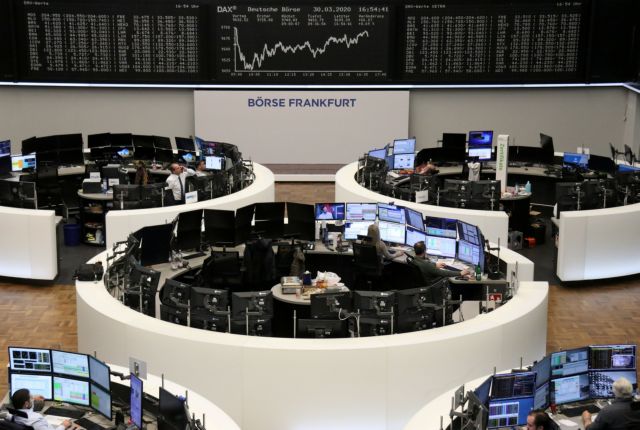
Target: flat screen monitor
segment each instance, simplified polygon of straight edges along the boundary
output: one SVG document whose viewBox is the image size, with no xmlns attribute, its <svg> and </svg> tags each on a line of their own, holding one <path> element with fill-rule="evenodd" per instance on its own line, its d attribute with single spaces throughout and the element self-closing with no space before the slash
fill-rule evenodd
<svg viewBox="0 0 640 430">
<path fill-rule="evenodd" d="M 284 221 L 285 213 L 285 202 L 274 202 L 268 203 L 255 203 L 255 221 Z"/>
<path fill-rule="evenodd" d="M 631 172 L 640 171 L 640 167 L 636 167 L 628 165 L 622 164 L 618 164 L 618 171 L 621 172 Z"/>
<path fill-rule="evenodd" d="M 380 221 L 400 223 L 403 224 L 405 223 L 405 212 L 403 207 L 388 204 L 378 203 L 378 217 Z"/>
<path fill-rule="evenodd" d="M 393 159 L 393 169 L 399 170 L 400 169 L 413 169 L 415 165 L 415 154 L 411 153 L 412 154 L 394 154 Z"/>
<path fill-rule="evenodd" d="M 480 232 L 477 226 L 458 220 L 457 224 L 458 228 L 458 235 L 460 239 L 471 243 L 477 245 L 482 245 Z"/>
<path fill-rule="evenodd" d="M 346 203 L 346 220 L 351 221 L 375 221 L 377 214 L 377 203 Z"/>
<path fill-rule="evenodd" d="M 469 131 L 468 150 L 469 157 L 476 157 L 482 160 L 487 160 L 491 159 L 493 135 L 493 131 Z"/>
<path fill-rule="evenodd" d="M 203 209 L 197 209 L 197 210 L 182 212 L 178 214 L 177 237 L 177 246 L 179 250 L 186 250 L 199 248 L 201 244 L 201 235 L 202 227 Z"/>
<path fill-rule="evenodd" d="M 544 164 L 553 164 L 555 151 L 554 150 L 554 145 L 552 137 L 542 133 L 540 133 L 540 145 L 543 151 L 543 160 L 540 161 Z"/>
<path fill-rule="evenodd" d="M 345 220 L 345 203 L 315 203 L 315 219 L 320 221 L 323 220 Z"/>
<path fill-rule="evenodd" d="M 551 354 L 551 378 L 557 378 L 583 373 L 588 371 L 589 358 L 589 349 L 586 347 L 580 348 L 563 351 L 555 352 Z"/>
<path fill-rule="evenodd" d="M 81 378 L 89 378 L 89 369 L 88 356 L 85 354 L 80 354 L 76 353 L 53 350 L 51 351 L 52 357 L 53 369 L 53 373 L 61 374 Z"/>
<path fill-rule="evenodd" d="M 49 349 L 28 348 L 18 347 L 9 347 L 9 359 L 10 369 L 16 371 L 39 372 L 52 372 L 51 353 Z"/>
<path fill-rule="evenodd" d="M 413 247 L 416 243 L 421 241 L 427 243 L 427 238 L 424 232 L 413 228 L 407 225 L 406 232 L 405 245 Z"/>
<path fill-rule="evenodd" d="M 589 154 L 584 154 L 564 152 L 563 157 L 563 165 L 568 166 L 574 166 L 584 170 L 588 169 Z"/>
<path fill-rule="evenodd" d="M 375 222 L 373 221 L 354 221 L 352 222 L 348 222 L 345 224 L 344 235 L 345 240 L 357 240 L 358 236 L 367 236 L 369 226 Z"/>
<path fill-rule="evenodd" d="M 535 380 L 536 376 L 535 372 L 517 372 L 519 373 L 514 373 L 494 375 L 491 391 L 491 398 L 494 399 L 510 398 L 525 397 L 532 397 L 535 393 Z"/>
<path fill-rule="evenodd" d="M 541 148 L 526 146 L 510 146 L 508 150 L 508 158 L 509 162 L 518 162 L 528 164 L 544 164 L 544 150 Z"/>
<path fill-rule="evenodd" d="M 255 315 L 258 314 L 263 317 L 273 315 L 273 296 L 270 290 L 264 291 L 240 292 L 234 292 L 232 295 L 232 304 L 233 318 L 244 318 L 247 311 Z"/>
<path fill-rule="evenodd" d="M 53 376 L 53 396 L 54 400 L 69 403 L 86 406 L 90 406 L 90 397 L 89 382 L 85 380 L 82 380 Z"/>
<path fill-rule="evenodd" d="M 544 384 L 550 379 L 551 375 L 551 366 L 550 368 L 551 360 L 551 356 L 547 355 L 533 366 L 532 369 L 536 374 L 536 387 L 539 387 Z"/>
<path fill-rule="evenodd" d="M 296 203 L 292 202 L 287 202 L 287 217 L 289 223 L 295 222 L 312 223 L 314 222 L 314 206 L 309 204 Z"/>
<path fill-rule="evenodd" d="M 394 154 L 412 154 L 415 152 L 416 140 L 415 138 L 408 138 L 406 139 L 398 139 L 394 140 L 393 151 Z"/>
<path fill-rule="evenodd" d="M 234 211 L 211 209 L 205 209 L 204 212 L 205 242 L 209 244 L 227 244 L 231 245 L 235 244 L 235 215 Z"/>
<path fill-rule="evenodd" d="M 0 176 L 4 176 L 9 174 L 12 169 L 12 160 L 11 155 L 10 140 L 0 142 Z"/>
<path fill-rule="evenodd" d="M 98 412 L 110 420 L 112 419 L 112 406 L 111 395 L 110 391 L 106 390 L 99 386 L 92 383 L 90 385 L 90 404 L 91 408 Z"/>
<path fill-rule="evenodd" d="M 450 238 L 434 236 L 431 236 L 427 234 L 425 243 L 427 248 L 427 254 L 441 257 L 450 258 L 456 258 L 456 238 Z"/>
<path fill-rule="evenodd" d="M 176 146 L 178 150 L 189 151 L 195 151 L 196 149 L 195 144 L 192 138 L 179 137 L 175 137 Z"/>
<path fill-rule="evenodd" d="M 442 133 L 442 148 L 452 150 L 461 150 L 464 152 L 466 145 L 466 134 L 462 133 Z"/>
<path fill-rule="evenodd" d="M 398 224 L 393 222 L 379 221 L 378 225 L 380 232 L 380 237 L 382 241 L 392 243 L 400 244 L 404 244 L 405 240 L 405 224 Z"/>
<path fill-rule="evenodd" d="M 637 380 L 636 369 L 632 370 L 611 370 L 607 371 L 603 370 L 597 371 L 589 371 L 589 398 L 615 398 L 612 386 L 615 381 L 622 377 L 626 378 L 632 385 L 634 393 L 637 388 Z"/>
<path fill-rule="evenodd" d="M 89 356 L 89 370 L 90 378 L 91 382 L 99 385 L 104 388 L 110 388 L 110 368 L 106 364 L 92 356 Z"/>
<path fill-rule="evenodd" d="M 135 375 L 131 373 L 130 378 L 130 417 L 132 422 L 138 429 L 142 429 L 142 420 L 143 410 L 142 406 L 143 390 L 143 381 Z"/>
<path fill-rule="evenodd" d="M 425 227 L 425 231 L 428 235 L 433 236 L 443 237 L 457 239 L 457 220 L 455 219 L 432 217 L 427 216 L 424 221 Z"/>
<path fill-rule="evenodd" d="M 474 266 L 480 266 L 482 272 L 484 272 L 484 258 L 483 247 L 463 240 L 458 241 L 458 248 L 457 259 L 464 262 L 471 264 Z"/>
<path fill-rule="evenodd" d="M 368 156 L 371 157 L 378 159 L 383 159 L 383 161 L 386 157 L 386 152 L 387 152 L 385 148 L 381 148 L 383 149 L 375 149 L 368 152 Z"/>
<path fill-rule="evenodd" d="M 609 157 L 607 157 L 590 154 L 588 160 L 588 166 L 589 170 L 599 171 L 608 173 L 613 175 L 616 170 L 616 165 L 614 161 Z"/>
<path fill-rule="evenodd" d="M 12 156 L 12 161 L 11 159 L 12 167 L 12 172 L 20 172 L 27 169 L 35 169 L 37 165 L 36 153 L 32 153 L 32 154 Z"/>
<path fill-rule="evenodd" d="M 29 389 L 31 396 L 41 396 L 48 400 L 53 399 L 53 391 L 52 375 L 46 375 L 34 374 L 14 373 L 10 372 L 9 376 L 10 390 L 11 395 L 20 389 Z"/>
<path fill-rule="evenodd" d="M 550 403 L 554 403 L 558 405 L 588 399 L 590 390 L 589 387 L 589 377 L 587 373 L 586 373 L 550 380 Z"/>
<path fill-rule="evenodd" d="M 533 408 L 534 400 L 534 396 L 530 397 L 509 399 L 491 400 L 489 403 L 489 415 L 487 428 L 497 428 L 519 426 L 526 425 L 527 417 L 529 413 Z"/>
<path fill-rule="evenodd" d="M 493 376 L 487 378 L 484 382 L 477 387 L 474 391 L 477 397 L 483 405 L 487 406 L 489 401 L 491 384 L 492 384 Z"/>
<path fill-rule="evenodd" d="M 619 345 L 593 345 L 589 346 L 589 370 L 615 370 L 636 369 L 636 345 L 630 344 L 621 344 Z"/>
<path fill-rule="evenodd" d="M 534 409 L 538 409 L 545 410 L 549 405 L 549 383 L 548 381 L 537 388 L 536 389 L 534 400 Z"/>
<path fill-rule="evenodd" d="M 395 291 L 355 291 L 353 295 L 353 308 L 362 314 L 378 314 L 381 312 L 392 312 L 396 303 L 396 295 Z"/>
<path fill-rule="evenodd" d="M 338 293 L 330 293 L 310 294 L 310 314 L 312 318 L 333 318 L 337 319 L 341 312 L 348 313 L 352 308 L 351 294 L 348 292 L 342 292 Z"/>
<path fill-rule="evenodd" d="M 405 208 L 406 216 L 406 221 L 407 225 L 419 230 L 424 231 L 425 227 L 424 228 L 423 214 L 415 210 L 409 208 Z"/>
<path fill-rule="evenodd" d="M 0 141 L 0 157 L 10 156 L 11 154 L 11 141 L 9 140 L 3 140 L 5 141 Z"/>
<path fill-rule="evenodd" d="M 171 428 L 180 429 L 185 429 L 188 421 L 185 408 L 185 400 L 174 395 L 164 388 L 160 387 L 159 390 L 159 398 L 158 413 L 163 420 L 171 424 Z M 159 423 L 159 429 L 161 428 Z"/>
<path fill-rule="evenodd" d="M 209 156 L 205 156 L 205 163 L 206 169 L 211 170 L 217 170 L 215 171 L 223 170 L 224 157 L 214 156 L 207 155 Z"/>
<path fill-rule="evenodd" d="M 296 337 L 301 338 L 337 338 L 348 337 L 348 333 L 346 321 L 335 319 L 312 319 L 297 319 L 297 330 Z"/>
</svg>

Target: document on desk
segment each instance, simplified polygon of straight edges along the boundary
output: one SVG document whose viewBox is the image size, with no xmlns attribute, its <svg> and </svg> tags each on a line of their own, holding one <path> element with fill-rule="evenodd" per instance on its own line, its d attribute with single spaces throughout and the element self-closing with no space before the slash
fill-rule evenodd
<svg viewBox="0 0 640 430">
<path fill-rule="evenodd" d="M 64 420 L 70 419 L 72 418 L 58 416 L 54 415 L 45 415 L 45 418 L 47 422 L 50 426 L 57 427 L 61 425 Z"/>
<path fill-rule="evenodd" d="M 576 427 L 579 425 L 576 423 L 568 419 L 561 419 L 557 421 L 561 426 L 568 427 Z"/>
<path fill-rule="evenodd" d="M 454 259 L 448 258 L 450 259 L 438 259 L 438 262 L 442 262 L 446 265 L 454 268 L 458 270 L 463 270 L 467 269 L 467 266 L 463 263 Z"/>
</svg>

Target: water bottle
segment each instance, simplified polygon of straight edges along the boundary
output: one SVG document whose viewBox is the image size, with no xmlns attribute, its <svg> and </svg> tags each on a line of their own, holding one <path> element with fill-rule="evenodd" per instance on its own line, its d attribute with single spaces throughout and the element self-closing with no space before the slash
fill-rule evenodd
<svg viewBox="0 0 640 430">
<path fill-rule="evenodd" d="M 531 192 L 531 185 L 530 181 L 527 181 L 526 185 L 525 186 L 525 191 L 530 194 Z"/>
<path fill-rule="evenodd" d="M 479 264 L 477 264 L 475 270 L 475 277 L 476 281 L 481 281 L 482 277 L 482 271 Z"/>
</svg>

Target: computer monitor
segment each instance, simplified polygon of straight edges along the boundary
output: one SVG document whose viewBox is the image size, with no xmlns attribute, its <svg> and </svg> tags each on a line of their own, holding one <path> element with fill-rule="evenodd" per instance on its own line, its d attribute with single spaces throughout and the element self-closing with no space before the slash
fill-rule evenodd
<svg viewBox="0 0 640 430">
<path fill-rule="evenodd" d="M 20 373 L 14 373 L 10 371 L 9 374 L 10 394 L 12 395 L 19 389 L 29 389 L 31 396 L 41 396 L 45 398 L 45 400 L 49 400 L 53 399 L 53 384 L 51 375 L 32 374 Z"/>
<path fill-rule="evenodd" d="M 427 243 L 427 238 L 424 232 L 413 228 L 407 225 L 406 230 L 405 244 L 412 247 L 416 243 L 421 241 Z"/>
<path fill-rule="evenodd" d="M 491 160 L 492 151 L 493 131 L 470 131 L 468 139 L 468 153 L 469 157 L 476 157 L 481 160 Z"/>
<path fill-rule="evenodd" d="M 346 203 L 346 220 L 351 221 L 375 221 L 377 214 L 377 203 Z"/>
<path fill-rule="evenodd" d="M 310 314 L 312 318 L 337 318 L 341 312 L 344 314 L 348 313 L 352 308 L 352 303 L 351 294 L 348 292 L 341 292 L 337 293 L 328 293 L 310 294 Z"/>
<path fill-rule="evenodd" d="M 262 317 L 251 316 L 248 320 L 248 325 L 245 317 L 233 319 L 231 322 L 231 333 L 238 334 L 263 337 L 264 336 L 271 336 L 272 332 L 272 316 Z"/>
<path fill-rule="evenodd" d="M 297 222 L 310 223 L 314 223 L 314 206 L 309 204 L 296 203 L 292 202 L 287 202 L 286 206 L 288 223 Z M 375 220 L 375 214 L 374 217 Z"/>
<path fill-rule="evenodd" d="M 590 154 L 588 158 L 588 169 L 591 170 L 609 173 L 609 174 L 613 175 L 616 170 L 616 165 L 613 159 L 609 157 L 601 156 Z"/>
<path fill-rule="evenodd" d="M 44 349 L 20 347 L 9 347 L 9 359 L 10 369 L 15 371 L 38 372 L 52 372 L 51 353 L 49 349 Z"/>
<path fill-rule="evenodd" d="M 273 296 L 270 290 L 264 291 L 242 292 L 234 292 L 232 295 L 232 306 L 233 318 L 244 318 L 248 311 L 250 316 L 259 316 L 264 317 L 273 315 Z"/>
<path fill-rule="evenodd" d="M 393 312 L 396 302 L 396 295 L 395 291 L 355 291 L 353 295 L 353 308 L 361 314 L 366 315 L 389 315 Z"/>
<path fill-rule="evenodd" d="M 466 144 L 466 134 L 462 133 L 442 133 L 442 148 L 447 149 L 460 150 L 464 151 Z"/>
<path fill-rule="evenodd" d="M 11 145 L 9 140 L 4 141 L 0 141 L 0 177 L 7 176 L 12 170 Z"/>
<path fill-rule="evenodd" d="M 90 406 L 90 397 L 89 382 L 85 380 L 74 379 L 56 376 L 53 376 L 53 400 L 86 406 Z"/>
<path fill-rule="evenodd" d="M 143 381 L 134 374 L 130 374 L 130 415 L 131 421 L 138 429 L 142 429 L 142 420 L 143 410 L 142 406 L 143 392 Z"/>
<path fill-rule="evenodd" d="M 589 359 L 589 347 L 582 347 L 584 348 L 579 348 L 551 353 L 551 379 L 583 373 L 588 371 Z"/>
<path fill-rule="evenodd" d="M 397 170 L 404 169 L 413 169 L 415 165 L 415 154 L 411 153 L 412 154 L 394 154 L 393 159 L 393 169 Z"/>
<path fill-rule="evenodd" d="M 37 163 L 36 153 L 32 153 L 32 154 L 12 156 L 11 165 L 12 163 L 12 172 L 20 172 L 24 170 L 31 169 L 36 169 Z"/>
<path fill-rule="evenodd" d="M 450 258 L 456 258 L 456 238 L 450 238 L 434 236 L 431 236 L 427 234 L 425 243 L 427 248 L 427 254 L 441 257 Z"/>
<path fill-rule="evenodd" d="M 405 208 L 406 215 L 405 217 L 407 225 L 419 230 L 424 231 L 425 229 L 422 213 L 415 210 L 409 208 Z"/>
<path fill-rule="evenodd" d="M 398 224 L 394 222 L 379 221 L 378 225 L 380 233 L 380 237 L 382 241 L 391 243 L 400 244 L 404 244 L 405 240 L 405 233 L 406 229 L 404 224 Z"/>
<path fill-rule="evenodd" d="M 640 171 L 640 167 L 636 167 L 628 165 L 623 164 L 619 164 L 617 165 L 619 173 L 620 172 L 633 172 Z"/>
<path fill-rule="evenodd" d="M 140 264 L 144 266 L 149 266 L 168 262 L 171 255 L 170 241 L 173 230 L 173 224 L 162 224 L 158 225 L 144 227 L 136 232 L 134 234 L 140 243 Z"/>
<path fill-rule="evenodd" d="M 391 329 L 392 324 L 391 323 L 392 318 L 390 316 L 368 315 L 364 315 L 359 318 L 359 327 L 358 336 L 363 337 L 374 336 L 378 336 L 392 334 Z"/>
<path fill-rule="evenodd" d="M 158 424 L 158 430 L 180 430 L 185 429 L 189 419 L 185 411 L 185 399 L 176 396 L 162 387 L 159 387 Z M 164 426 L 166 422 L 169 426 Z"/>
<path fill-rule="evenodd" d="M 393 149 L 393 154 L 413 154 L 415 151 L 416 141 L 415 136 L 414 138 L 398 139 L 394 140 Z"/>
<path fill-rule="evenodd" d="M 317 221 L 330 220 L 345 220 L 345 203 L 315 203 L 315 218 Z"/>
<path fill-rule="evenodd" d="M 359 236 L 367 236 L 369 226 L 375 222 L 373 221 L 356 221 L 352 222 L 346 222 L 344 230 L 344 240 L 357 240 Z"/>
<path fill-rule="evenodd" d="M 433 295 L 430 287 L 421 287 L 417 288 L 399 290 L 396 292 L 397 310 L 397 321 L 396 330 L 401 333 L 425 330 L 432 328 L 436 325 L 436 319 L 435 312 L 431 305 L 433 305 Z"/>
<path fill-rule="evenodd" d="M 93 409 L 110 420 L 112 419 L 112 407 L 111 394 L 109 390 L 106 390 L 99 386 L 92 383 L 90 385 L 90 405 L 92 409 Z"/>
<path fill-rule="evenodd" d="M 593 345 L 589 346 L 589 370 L 621 370 L 636 369 L 636 345 L 630 344 L 619 344 L 617 345 Z"/>
<path fill-rule="evenodd" d="M 176 146 L 178 150 L 189 151 L 194 151 L 194 153 L 196 149 L 195 144 L 192 138 L 176 137 L 175 138 Z"/>
<path fill-rule="evenodd" d="M 518 162 L 526 164 L 543 164 L 543 161 L 545 158 L 544 150 L 542 148 L 527 146 L 509 146 L 508 153 L 508 158 L 509 162 Z"/>
<path fill-rule="evenodd" d="M 494 399 L 513 398 L 522 397 L 532 397 L 535 393 L 535 388 L 536 376 L 535 372 L 520 372 L 516 373 L 502 374 L 494 375 L 493 378 L 491 393 L 491 398 Z"/>
<path fill-rule="evenodd" d="M 550 379 L 551 375 L 551 356 L 547 355 L 542 359 L 532 366 L 532 371 L 536 373 L 536 387 L 539 387 L 544 384 Z"/>
<path fill-rule="evenodd" d="M 631 383 L 634 393 L 637 388 L 637 380 L 636 369 L 630 370 L 611 370 L 607 371 L 603 370 L 595 371 L 589 371 L 589 398 L 615 398 L 612 387 L 614 382 L 620 378 L 623 377 Z"/>
<path fill-rule="evenodd" d="M 224 161 L 224 157 L 215 156 L 207 155 L 209 156 L 205 156 L 205 163 L 206 169 L 211 170 L 223 170 Z"/>
<path fill-rule="evenodd" d="M 480 231 L 477 226 L 458 220 L 457 225 L 459 238 L 466 241 L 476 245 L 482 245 L 482 237 Z"/>
<path fill-rule="evenodd" d="M 53 373 L 71 376 L 81 378 L 89 378 L 89 370 L 88 355 L 76 353 L 53 350 L 51 351 L 52 357 Z"/>
<path fill-rule="evenodd" d="M 582 170 L 587 170 L 588 168 L 589 154 L 584 154 L 565 152 L 563 155 L 563 165 L 566 167 L 576 167 Z"/>
<path fill-rule="evenodd" d="M 458 248 L 457 259 L 464 262 L 471 264 L 475 266 L 480 266 L 482 272 L 484 273 L 484 257 L 483 246 L 474 244 L 463 240 L 458 241 Z"/>
<path fill-rule="evenodd" d="M 345 320 L 333 319 L 298 319 L 296 335 L 297 338 L 339 338 L 348 337 L 347 325 Z"/>
<path fill-rule="evenodd" d="M 207 311 L 211 313 L 222 312 L 226 312 L 229 305 L 229 293 L 227 290 L 196 287 L 191 287 L 191 309 L 196 310 Z"/>
<path fill-rule="evenodd" d="M 204 209 L 204 226 L 205 230 L 204 235 L 204 242 L 211 245 L 235 245 L 235 215 L 234 211 L 211 209 Z"/>
<path fill-rule="evenodd" d="M 405 222 L 405 212 L 403 207 L 401 207 L 389 204 L 378 203 L 378 217 L 380 221 L 399 223 L 404 224 Z"/>
<path fill-rule="evenodd" d="M 549 388 L 550 384 L 548 380 L 547 382 L 536 388 L 534 399 L 534 409 L 540 409 L 545 410 L 549 405 Z"/>
<path fill-rule="evenodd" d="M 99 385 L 104 388 L 110 388 L 110 369 L 104 362 L 100 361 L 93 356 L 89 356 L 89 369 L 90 379 L 92 383 Z"/>
<path fill-rule="evenodd" d="M 495 428 L 519 426 L 526 425 L 528 413 L 533 410 L 534 396 L 528 397 L 510 399 L 490 400 L 489 405 L 489 415 L 487 428 Z"/>
<path fill-rule="evenodd" d="M 203 213 L 203 209 L 197 209 L 197 210 L 182 212 L 178 215 L 176 241 L 177 250 L 185 250 L 196 249 L 200 248 L 201 242 L 202 223 Z"/>
<path fill-rule="evenodd" d="M 161 292 L 161 300 L 163 304 L 185 309 L 189 307 L 188 303 L 190 299 L 191 291 L 192 286 L 172 279 L 166 279 Z"/>
<path fill-rule="evenodd" d="M 487 406 L 490 396 L 490 388 L 494 377 L 490 376 L 474 390 L 473 390 L 477 397 L 483 405 Z"/>
<path fill-rule="evenodd" d="M 457 239 L 457 220 L 455 219 L 443 218 L 426 216 L 424 221 L 425 231 L 428 235 L 433 236 L 443 237 Z"/>
<path fill-rule="evenodd" d="M 368 156 L 371 157 L 384 160 L 386 157 L 387 150 L 384 148 L 380 149 L 375 149 L 368 152 Z"/>
<path fill-rule="evenodd" d="M 541 160 L 542 164 L 553 164 L 555 154 L 553 141 L 552 137 L 542 133 L 540 133 L 540 146 L 543 150 L 542 154 L 544 158 Z"/>
<path fill-rule="evenodd" d="M 558 405 L 588 399 L 590 391 L 589 386 L 589 375 L 585 373 L 550 380 L 550 403 Z"/>
</svg>

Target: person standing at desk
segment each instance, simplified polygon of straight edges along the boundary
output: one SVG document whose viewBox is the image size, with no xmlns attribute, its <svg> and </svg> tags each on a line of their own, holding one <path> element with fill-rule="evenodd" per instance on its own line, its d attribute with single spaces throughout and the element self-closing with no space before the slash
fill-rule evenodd
<svg viewBox="0 0 640 430">
<path fill-rule="evenodd" d="M 611 404 L 604 407 L 598 414 L 594 422 L 590 414 L 587 410 L 582 413 L 582 420 L 585 430 L 619 430 L 640 429 L 640 409 L 632 409 L 633 395 L 633 388 L 630 382 L 625 378 L 621 377 L 614 382 L 612 388 L 615 398 Z"/>
<path fill-rule="evenodd" d="M 145 164 L 143 160 L 138 160 L 136 163 L 136 173 L 134 183 L 136 185 L 147 185 L 148 183 L 148 172 Z"/>
<path fill-rule="evenodd" d="M 166 180 L 167 187 L 171 190 L 176 204 L 184 203 L 185 198 L 186 182 L 186 177 L 195 175 L 195 171 L 193 169 L 189 169 L 177 163 L 172 163 L 170 167 L 171 174 L 169 176 Z"/>
<path fill-rule="evenodd" d="M 30 393 L 28 389 L 18 389 L 11 397 L 11 401 L 15 409 L 26 414 L 26 418 L 22 416 L 15 415 L 14 420 L 16 423 L 33 427 L 34 430 L 63 430 L 68 429 L 72 426 L 72 422 L 69 420 L 64 420 L 60 425 L 56 427 L 49 425 L 47 421 L 42 414 L 33 411 L 33 402 Z M 33 399 L 45 401 L 43 397 L 38 396 Z"/>
<path fill-rule="evenodd" d="M 399 257 L 405 254 L 403 250 L 397 250 L 393 251 L 388 248 L 385 243 L 381 240 L 380 233 L 378 225 L 374 223 L 368 226 L 367 235 L 370 239 L 371 244 L 375 245 L 376 249 L 378 255 L 381 260 L 386 259 L 391 260 Z"/>
<path fill-rule="evenodd" d="M 209 172 L 207 172 L 206 168 L 206 164 L 205 160 L 200 160 L 196 165 L 195 175 L 200 177 L 203 176 L 209 176 Z"/>
<path fill-rule="evenodd" d="M 412 261 L 421 271 L 424 280 L 427 284 L 439 277 L 445 277 L 468 276 L 470 273 L 468 269 L 465 269 L 461 271 L 444 270 L 445 263 L 441 262 L 434 263 L 429 260 L 426 255 L 426 245 L 422 240 L 414 244 L 415 257 Z"/>
</svg>

